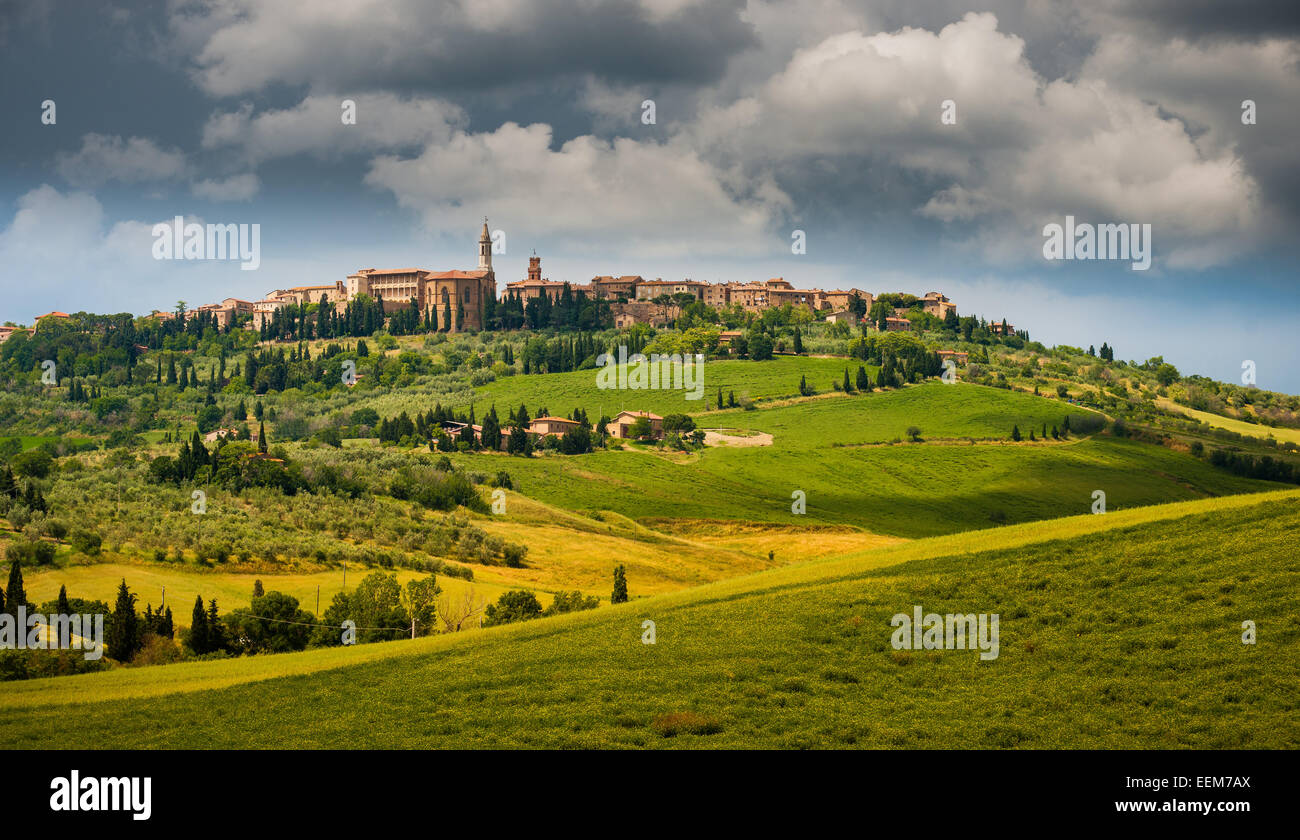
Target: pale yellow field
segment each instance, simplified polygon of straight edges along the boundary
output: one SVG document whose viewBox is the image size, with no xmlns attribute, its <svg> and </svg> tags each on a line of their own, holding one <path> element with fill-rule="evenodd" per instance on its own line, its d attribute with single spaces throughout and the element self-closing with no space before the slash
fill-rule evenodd
<svg viewBox="0 0 1300 840">
<path fill-rule="evenodd" d="M 576 589 L 608 599 L 611 589 L 614 566 L 624 564 L 632 594 L 647 595 L 676 590 L 758 571 L 795 558 L 786 556 L 774 564 L 767 560 L 766 549 L 716 545 L 696 538 L 694 534 L 677 534 L 669 527 L 652 529 L 616 513 L 603 511 L 601 521 L 511 493 L 507 501 L 508 515 L 477 517 L 474 524 L 495 535 L 528 546 L 527 569 L 513 569 L 501 566 L 475 569 L 476 578 L 499 583 L 553 591 Z"/>
<path fill-rule="evenodd" d="M 112 608 L 120 581 L 125 579 L 130 590 L 138 596 L 138 608 L 142 613 L 146 603 L 157 607 L 163 602 L 165 586 L 165 604 L 171 606 L 176 626 L 188 626 L 196 596 L 201 595 L 205 602 L 215 597 L 222 613 L 250 604 L 254 580 L 261 579 L 265 591 L 278 591 L 298 598 L 301 608 L 316 613 L 316 592 L 320 586 L 320 610 L 326 610 L 335 594 L 343 589 L 343 570 L 304 574 L 230 573 L 217 570 L 203 571 L 152 563 L 142 564 L 105 563 L 73 566 L 62 569 L 24 569 L 24 586 L 29 600 L 38 603 L 56 599 L 60 585 L 66 585 L 70 597 L 104 600 Z M 470 582 L 439 575 L 437 584 L 448 594 L 458 595 L 470 588 L 489 602 L 495 601 L 508 587 L 488 582 Z M 370 570 L 353 568 L 347 572 L 347 587 L 352 590 Z M 392 570 L 402 584 L 425 575 L 407 570 Z M 544 607 L 551 597 L 539 592 L 538 596 Z"/>
<path fill-rule="evenodd" d="M 848 527 L 838 528 L 815 528 L 713 520 L 677 520 L 670 523 L 651 523 L 676 535 L 713 548 L 739 552 L 764 558 L 772 551 L 774 566 L 874 549 L 906 542 L 904 538 L 873 534 Z"/>
<path fill-rule="evenodd" d="M 1258 425 L 1191 408 L 1177 404 L 1165 398 L 1158 398 L 1154 401 L 1161 409 L 1180 413 L 1214 427 L 1223 429 L 1241 434 L 1264 439 L 1271 437 L 1281 442 L 1292 442 L 1300 445 L 1300 429 L 1296 429 Z"/>
</svg>

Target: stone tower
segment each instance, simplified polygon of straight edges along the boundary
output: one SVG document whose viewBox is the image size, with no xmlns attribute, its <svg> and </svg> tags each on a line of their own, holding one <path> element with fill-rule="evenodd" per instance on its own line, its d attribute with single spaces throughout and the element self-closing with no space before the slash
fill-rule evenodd
<svg viewBox="0 0 1300 840">
<path fill-rule="evenodd" d="M 530 257 L 527 279 L 531 281 L 541 281 L 540 257 L 534 255 Z"/>
<path fill-rule="evenodd" d="M 491 254 L 492 244 L 489 232 L 487 218 L 485 218 L 479 243 L 479 256 L 478 269 L 483 270 L 492 271 L 492 266 Z"/>
</svg>

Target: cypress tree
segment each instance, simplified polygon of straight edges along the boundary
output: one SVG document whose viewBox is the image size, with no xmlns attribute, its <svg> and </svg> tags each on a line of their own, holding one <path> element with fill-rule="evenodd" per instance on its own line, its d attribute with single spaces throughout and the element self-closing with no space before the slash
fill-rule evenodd
<svg viewBox="0 0 1300 840">
<path fill-rule="evenodd" d="M 1012 429 L 1011 439 L 1014 441 L 1021 441 L 1022 439 L 1021 433 L 1017 425 L 1013 425 L 1013 431 Z"/>
<path fill-rule="evenodd" d="M 6 593 L 5 612 L 17 618 L 18 607 L 27 604 L 20 562 L 16 557 L 11 566 Z M 24 628 L 18 632 L 26 632 Z"/>
<path fill-rule="evenodd" d="M 857 390 L 864 393 L 871 390 L 871 386 L 869 377 L 863 366 L 859 366 L 856 377 L 856 382 Z"/>
<path fill-rule="evenodd" d="M 268 450 L 267 448 L 266 435 L 264 421 L 260 421 L 259 424 L 259 431 L 258 448 L 260 453 L 266 454 Z"/>
<path fill-rule="evenodd" d="M 614 568 L 614 586 L 611 600 L 611 604 L 624 603 L 628 601 L 628 596 L 627 585 L 624 566 L 621 564 Z"/>
<path fill-rule="evenodd" d="M 845 393 L 853 393 L 853 386 L 851 382 L 847 368 L 845 368 L 843 378 L 843 389 Z"/>
<path fill-rule="evenodd" d="M 66 590 L 66 585 L 60 587 L 57 604 L 57 615 L 71 615 L 71 609 L 68 600 Z"/>
<path fill-rule="evenodd" d="M 140 648 L 139 620 L 135 610 L 136 596 L 129 591 L 123 579 L 119 587 L 115 607 L 110 617 L 106 635 L 106 645 L 108 656 L 120 662 L 128 662 Z"/>
<path fill-rule="evenodd" d="M 256 579 L 253 588 L 253 598 L 258 598 L 264 596 L 264 590 L 263 585 L 260 579 Z"/>
<path fill-rule="evenodd" d="M 200 655 L 209 652 L 209 635 L 207 629 L 207 615 L 200 595 L 196 597 L 188 640 L 188 644 L 192 652 Z"/>
<path fill-rule="evenodd" d="M 224 650 L 226 643 L 223 628 L 219 618 L 216 599 L 210 599 L 207 616 L 207 624 L 210 646 L 213 651 Z"/>
<path fill-rule="evenodd" d="M 794 330 L 793 345 L 794 353 L 799 355 L 803 354 L 804 350 L 800 331 L 797 325 Z"/>
</svg>

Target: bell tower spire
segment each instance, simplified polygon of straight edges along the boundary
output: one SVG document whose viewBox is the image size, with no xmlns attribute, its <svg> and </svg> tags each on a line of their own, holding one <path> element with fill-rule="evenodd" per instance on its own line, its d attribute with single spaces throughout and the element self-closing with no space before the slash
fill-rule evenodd
<svg viewBox="0 0 1300 840">
<path fill-rule="evenodd" d="M 482 230 L 479 242 L 479 257 L 478 268 L 481 270 L 492 270 L 491 251 L 492 247 L 491 238 L 489 233 L 487 216 L 485 216 Z"/>
</svg>

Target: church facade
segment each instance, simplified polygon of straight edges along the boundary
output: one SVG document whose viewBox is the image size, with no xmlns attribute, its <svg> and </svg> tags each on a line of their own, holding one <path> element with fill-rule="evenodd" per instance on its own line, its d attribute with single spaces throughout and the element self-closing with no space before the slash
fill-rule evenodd
<svg viewBox="0 0 1300 840">
<path fill-rule="evenodd" d="M 468 271 L 457 270 L 436 272 L 415 268 L 381 270 L 372 268 L 364 269 L 348 276 L 346 286 L 349 300 L 363 293 L 373 298 L 382 297 L 386 315 L 410 307 L 413 297 L 422 318 L 434 324 L 441 331 L 457 332 L 484 329 L 484 304 L 496 296 L 496 279 L 492 264 L 491 239 L 485 218 L 478 246 L 478 268 Z"/>
</svg>

